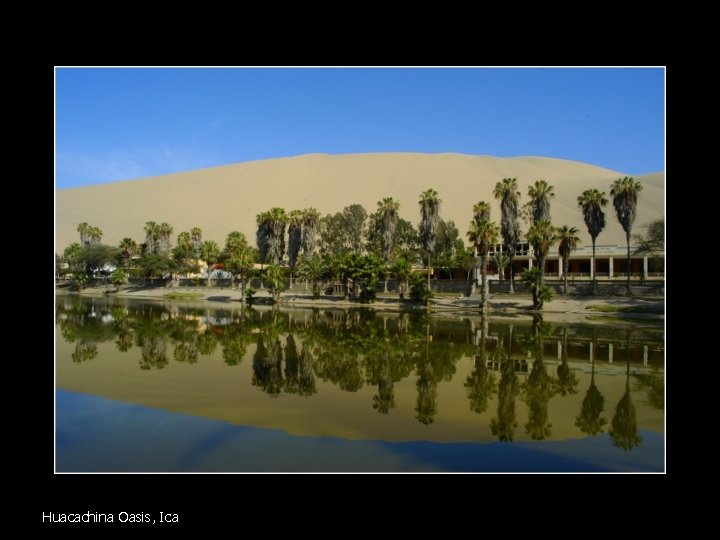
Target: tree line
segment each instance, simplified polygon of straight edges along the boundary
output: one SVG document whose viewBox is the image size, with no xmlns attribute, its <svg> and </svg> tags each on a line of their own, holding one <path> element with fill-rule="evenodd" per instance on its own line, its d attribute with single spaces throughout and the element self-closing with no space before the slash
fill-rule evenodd
<svg viewBox="0 0 720 540">
<path fill-rule="evenodd" d="M 205 240 L 199 227 L 179 232 L 174 247 L 170 241 L 175 229 L 169 223 L 149 221 L 144 225 L 145 239 L 139 243 L 127 236 L 116 246 L 101 244 L 103 231 L 86 223 L 78 224 L 80 242 L 71 244 L 56 258 L 59 273 L 70 273 L 78 289 L 109 264 L 118 268 L 109 278 L 119 286 L 128 276 L 153 280 L 164 276 L 197 274 L 202 260 L 207 264 L 207 285 L 211 287 L 213 270 L 223 270 L 230 274 L 234 286 L 239 279 L 244 296 L 252 297 L 253 289 L 245 290 L 250 279 L 258 277 L 267 284 L 274 300 L 278 300 L 288 276 L 305 280 L 316 298 L 330 280 L 341 283 L 346 297 L 371 302 L 381 280 L 387 293 L 387 278 L 392 275 L 397 279 L 399 297 L 428 301 L 431 269 L 465 268 L 468 281 L 478 256 L 481 273 L 481 310 L 488 310 L 488 266 L 492 258 L 502 276 L 506 267 L 509 271 L 509 291 L 514 292 L 513 262 L 516 256 L 516 248 L 523 236 L 522 223 L 528 228 L 525 237 L 533 249 L 536 266 L 524 271 L 520 278 L 533 295 L 533 308 L 540 309 L 551 297 L 551 291 L 544 283 L 544 266 L 549 251 L 556 243 L 562 260 L 566 294 L 569 256 L 580 244 L 577 227 L 553 225 L 550 212 L 555 187 L 540 179 L 527 188 L 527 204 L 520 205 L 521 194 L 516 178 L 504 178 L 495 185 L 492 195 L 500 204 L 500 225 L 491 220 L 489 203 L 481 200 L 473 205 L 471 221 L 466 234 L 471 246 L 466 248 L 455 223 L 440 216 L 441 200 L 437 191 L 429 189 L 421 193 L 418 203 L 420 219 L 417 227 L 399 216 L 400 203 L 391 197 L 382 198 L 371 215 L 361 204 L 353 204 L 336 213 L 323 216 L 314 208 L 291 210 L 275 207 L 257 215 L 255 245 L 251 245 L 243 232 L 229 232 L 222 248 L 213 240 Z M 637 201 L 642 185 L 631 177 L 616 179 L 610 189 L 616 216 L 626 234 L 628 269 L 630 265 L 630 238 L 637 211 Z M 606 192 L 590 188 L 577 197 L 577 202 L 593 244 L 591 264 L 595 265 L 595 241 L 605 226 Z M 427 270 L 423 275 L 412 270 L 421 263 Z M 593 290 L 597 292 L 597 283 L 593 272 Z M 630 294 L 630 272 L 626 292 Z M 654 227 L 664 229 L 664 222 Z"/>
</svg>

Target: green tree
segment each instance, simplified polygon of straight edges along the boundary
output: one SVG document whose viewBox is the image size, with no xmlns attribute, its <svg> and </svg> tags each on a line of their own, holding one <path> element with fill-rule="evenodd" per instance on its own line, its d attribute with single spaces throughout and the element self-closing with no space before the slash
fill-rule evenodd
<svg viewBox="0 0 720 540">
<path fill-rule="evenodd" d="M 196 260 L 200 258 L 201 254 L 202 246 L 202 230 L 198 227 L 193 227 L 190 232 L 191 240 L 193 248 L 193 256 Z"/>
<path fill-rule="evenodd" d="M 430 289 L 430 273 L 431 263 L 430 258 L 434 247 L 437 230 L 440 220 L 440 214 L 439 216 L 441 202 L 435 189 L 428 189 L 421 194 L 419 202 L 421 219 L 419 226 L 419 238 L 421 246 L 426 255 L 426 266 L 428 269 L 428 289 Z"/>
<path fill-rule="evenodd" d="M 627 254 L 627 286 L 626 295 L 631 295 L 630 275 L 631 273 L 631 258 L 630 241 L 632 229 L 636 216 L 638 195 L 642 188 L 642 184 L 631 177 L 618 178 L 612 185 L 610 192 L 617 218 L 626 234 Z"/>
<path fill-rule="evenodd" d="M 494 246 L 497 242 L 499 237 L 499 233 L 497 225 L 485 219 L 476 219 L 470 224 L 470 228 L 467 234 L 469 240 L 472 242 L 481 261 L 481 302 L 480 307 L 482 312 L 486 313 L 488 308 L 489 290 L 488 285 L 487 274 L 488 256 L 490 248 Z"/>
<path fill-rule="evenodd" d="M 116 288 L 116 292 L 119 291 L 120 285 L 121 285 L 127 282 L 127 276 L 124 271 L 120 269 L 116 269 L 110 276 L 110 281 Z"/>
<path fill-rule="evenodd" d="M 124 267 L 127 267 L 131 258 L 138 253 L 138 247 L 135 241 L 128 237 L 124 237 L 120 242 L 118 247 L 119 247 L 122 257 L 122 263 Z"/>
<path fill-rule="evenodd" d="M 571 254 L 578 246 L 580 242 L 580 238 L 577 236 L 578 230 L 577 228 L 564 225 L 556 229 L 557 237 L 559 242 L 558 251 L 563 261 L 564 294 L 567 295 L 567 288 L 569 264 L 569 259 Z"/>
<path fill-rule="evenodd" d="M 658 255 L 665 252 L 664 239 L 665 234 L 664 217 L 651 222 L 645 226 L 645 234 L 633 235 L 634 240 L 636 243 L 637 247 L 634 253 L 637 255 L 649 255 L 651 258 L 651 263 L 654 268 L 658 269 L 662 268 L 661 260 Z"/>
<path fill-rule="evenodd" d="M 245 235 L 238 231 L 232 231 L 226 237 L 225 244 L 219 259 L 224 262 L 224 269 L 231 273 L 231 287 L 234 288 L 236 276 L 241 276 L 243 292 L 247 276 L 252 269 L 252 261 L 247 239 Z"/>
<path fill-rule="evenodd" d="M 552 298 L 552 292 L 549 287 L 542 284 L 542 274 L 538 268 L 526 269 L 521 275 L 521 282 L 525 285 L 526 289 L 531 291 L 533 302 L 533 309 L 537 310 L 542 309 L 545 302 L 549 302 Z"/>
<path fill-rule="evenodd" d="M 211 240 L 205 240 L 201 247 L 201 258 L 207 263 L 207 286 L 211 287 L 211 276 L 214 265 L 218 262 L 220 255 L 220 249 L 217 243 Z"/>
<path fill-rule="evenodd" d="M 479 201 L 473 205 L 473 220 L 481 220 L 483 219 L 489 221 L 490 217 L 491 207 L 489 203 L 485 201 Z"/>
<path fill-rule="evenodd" d="M 400 300 L 404 300 L 405 296 L 409 289 L 408 279 L 412 273 L 412 268 L 410 262 L 404 258 L 398 258 L 391 267 L 390 271 L 398 281 L 398 291 Z"/>
<path fill-rule="evenodd" d="M 329 214 L 320 220 L 319 226 L 320 246 L 321 254 L 333 257 L 342 253 L 361 254 L 366 243 L 367 231 L 366 221 L 368 216 L 366 211 L 360 204 L 352 204 L 334 215 Z"/>
<path fill-rule="evenodd" d="M 302 219 L 303 219 L 302 238 L 302 248 L 305 258 L 310 257 L 314 254 L 316 245 L 317 231 L 320 219 L 320 215 L 316 209 L 312 208 L 307 208 L 303 210 Z"/>
<path fill-rule="evenodd" d="M 425 305 L 427 305 L 429 300 L 432 296 L 432 294 L 423 275 L 416 272 L 411 272 L 409 275 L 410 297 L 413 302 L 421 302 Z"/>
<path fill-rule="evenodd" d="M 493 257 L 493 261 L 498 269 L 500 280 L 505 280 L 505 268 L 510 264 L 510 260 L 508 256 L 502 251 L 496 251 Z"/>
<path fill-rule="evenodd" d="M 378 211 L 380 217 L 382 256 L 386 264 L 390 259 L 393 251 L 395 239 L 395 234 L 398 218 L 398 212 L 400 207 L 400 203 L 396 201 L 391 197 L 386 197 L 377 203 Z M 387 277 L 384 283 L 384 292 L 388 293 L 387 286 Z"/>
<path fill-rule="evenodd" d="M 549 251 L 552 246 L 558 239 L 557 229 L 551 224 L 549 220 L 538 220 L 530 228 L 527 235 L 528 242 L 532 245 L 540 274 L 540 287 L 544 287 L 544 278 L 545 262 Z"/>
<path fill-rule="evenodd" d="M 87 245 L 94 245 L 99 244 L 102 238 L 103 234 L 102 230 L 100 228 L 92 226 L 85 222 L 78 224 L 77 230 L 80 236 L 80 244 L 84 246 Z"/>
<path fill-rule="evenodd" d="M 513 262 L 516 252 L 516 246 L 520 239 L 519 219 L 519 212 L 518 207 L 521 194 L 518 190 L 516 178 L 504 178 L 502 181 L 497 183 L 494 189 L 493 194 L 496 199 L 500 200 L 501 210 L 501 224 L 500 229 L 503 240 L 505 250 L 508 256 L 509 262 L 509 292 L 514 294 L 514 275 Z"/>
<path fill-rule="evenodd" d="M 157 253 L 164 256 L 169 256 L 171 248 L 171 242 L 170 237 L 173 232 L 173 228 L 168 222 L 163 222 L 157 226 Z"/>
<path fill-rule="evenodd" d="M 144 224 L 144 229 L 146 236 L 145 245 L 147 253 L 153 253 L 155 254 L 159 253 L 159 228 L 157 223 L 153 221 L 149 221 Z"/>
<path fill-rule="evenodd" d="M 544 221 L 551 222 L 550 207 L 550 201 L 555 195 L 553 191 L 554 187 L 550 185 L 544 180 L 538 180 L 533 185 L 528 188 L 529 206 L 533 223 Z"/>
<path fill-rule="evenodd" d="M 292 210 L 288 216 L 288 264 L 290 268 L 290 284 L 292 287 L 292 279 L 300 252 L 302 243 L 303 214 L 303 210 Z"/>
<path fill-rule="evenodd" d="M 585 223 L 592 242 L 592 257 L 591 262 L 592 266 L 593 286 L 593 293 L 597 295 L 597 283 L 595 273 L 595 253 L 596 239 L 605 226 L 605 214 L 602 208 L 608 205 L 608 201 L 605 197 L 605 192 L 601 192 L 596 189 L 590 189 L 585 191 L 577 199 L 578 204 L 582 210 Z"/>
<path fill-rule="evenodd" d="M 319 298 L 322 290 L 322 282 L 328 275 L 330 271 L 324 260 L 317 253 L 308 258 L 302 257 L 299 269 L 299 274 L 301 278 L 306 280 L 310 285 L 313 296 L 315 299 Z"/>
<path fill-rule="evenodd" d="M 452 220 L 446 221 L 440 219 L 437 228 L 432 255 L 432 259 L 436 267 L 441 267 L 446 268 L 452 266 L 452 261 L 457 251 L 464 250 L 464 245 L 460 237 L 459 231 Z"/>
<path fill-rule="evenodd" d="M 283 269 L 276 265 L 271 265 L 266 268 L 265 278 L 268 283 L 273 302 L 274 304 L 279 302 L 282 291 L 285 290 L 285 273 Z"/>
</svg>

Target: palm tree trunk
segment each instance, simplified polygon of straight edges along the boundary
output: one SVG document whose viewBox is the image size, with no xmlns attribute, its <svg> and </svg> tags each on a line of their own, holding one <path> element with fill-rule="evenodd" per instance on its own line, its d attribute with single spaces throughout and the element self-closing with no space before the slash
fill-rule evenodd
<svg viewBox="0 0 720 540">
<path fill-rule="evenodd" d="M 430 256 L 428 253 L 428 265 L 427 280 L 428 292 L 431 292 L 430 277 Z"/>
<path fill-rule="evenodd" d="M 627 290 L 626 292 L 627 296 L 631 296 L 631 287 L 630 280 L 631 264 L 630 241 L 630 233 L 626 231 L 627 255 Z"/>
<path fill-rule="evenodd" d="M 509 258 L 509 292 L 510 294 L 514 294 L 514 279 L 513 262 L 513 258 L 511 255 Z"/>
<path fill-rule="evenodd" d="M 388 293 L 388 278 L 386 275 L 384 282 L 384 293 Z"/>
<path fill-rule="evenodd" d="M 592 237 L 592 249 L 591 270 L 593 282 L 593 294 L 597 296 L 597 285 L 595 271 L 595 237 Z"/>
<path fill-rule="evenodd" d="M 568 270 L 569 270 L 569 257 L 563 257 L 563 267 L 564 289 L 564 294 L 567 295 Z"/>
<path fill-rule="evenodd" d="M 481 283 L 482 281 L 481 290 L 481 309 L 482 313 L 486 313 L 488 306 L 488 297 L 489 291 L 487 277 L 487 255 L 482 256 L 481 265 Z"/>
</svg>

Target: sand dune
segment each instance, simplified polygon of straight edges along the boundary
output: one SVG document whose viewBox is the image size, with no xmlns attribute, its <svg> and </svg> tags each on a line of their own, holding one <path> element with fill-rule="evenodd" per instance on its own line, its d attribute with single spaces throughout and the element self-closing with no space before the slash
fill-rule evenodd
<svg viewBox="0 0 720 540">
<path fill-rule="evenodd" d="M 454 220 L 463 236 L 471 219 L 473 203 L 482 200 L 492 201 L 492 219 L 499 222 L 501 210 L 491 194 L 495 183 L 505 177 L 516 177 L 525 203 L 528 186 L 538 179 L 544 179 L 554 186 L 556 194 L 551 209 L 553 223 L 573 225 L 580 229 L 583 246 L 591 243 L 575 200 L 583 190 L 595 187 L 608 192 L 612 181 L 627 174 L 583 163 L 542 157 L 502 158 L 453 154 L 379 153 L 337 155 L 317 154 L 236 164 L 136 180 L 56 191 L 56 251 L 61 252 L 71 242 L 78 241 L 77 223 L 86 222 L 103 229 L 105 243 L 117 244 L 122 237 L 129 236 L 139 242 L 144 240 L 143 226 L 146 221 L 169 222 L 177 232 L 200 226 L 205 239 L 215 239 L 222 247 L 226 234 L 235 229 L 244 232 L 254 243 L 256 214 L 277 205 L 288 210 L 313 206 L 323 214 L 335 212 L 350 204 L 359 203 L 372 213 L 381 198 L 390 196 L 400 201 L 400 215 L 415 224 L 419 221 L 418 199 L 421 192 L 431 187 L 437 190 L 442 200 L 441 217 Z M 634 177 L 643 183 L 635 229 L 664 215 L 664 172 Z M 598 245 L 624 245 L 625 237 L 609 204 L 607 226 L 598 239 Z"/>
</svg>

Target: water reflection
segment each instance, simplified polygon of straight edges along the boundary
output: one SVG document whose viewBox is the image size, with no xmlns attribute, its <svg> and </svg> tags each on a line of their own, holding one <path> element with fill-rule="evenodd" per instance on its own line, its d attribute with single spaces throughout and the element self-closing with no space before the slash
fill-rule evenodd
<svg viewBox="0 0 720 540">
<path fill-rule="evenodd" d="M 608 422 L 604 416 L 605 398 L 596 380 L 596 363 L 609 373 L 624 375 L 624 388 L 607 394 L 617 404 L 608 432 L 613 445 L 629 451 L 642 443 L 631 389 L 643 393 L 639 401 L 662 411 L 664 390 L 662 329 L 643 328 L 619 341 L 617 328 L 594 326 L 551 325 L 540 317 L 505 325 L 485 318 L 450 319 L 430 318 L 424 312 L 375 315 L 374 311 L 358 309 L 289 311 L 233 308 L 225 309 L 67 297 L 57 301 L 57 322 L 61 339 L 75 346 L 67 356 L 82 369 L 103 357 L 103 342 L 144 371 L 169 369 L 171 362 L 187 365 L 189 376 L 215 354 L 223 368 L 246 374 L 253 393 L 262 398 L 290 395 L 316 400 L 332 386 L 363 401 L 363 406 L 384 416 L 408 413 L 417 427 L 431 434 L 441 420 L 452 421 L 458 414 L 453 399 L 445 400 L 441 389 L 447 388 L 449 397 L 460 396 L 464 413 L 473 415 L 474 425 L 501 441 L 521 439 L 546 440 L 557 436 L 555 431 L 602 435 Z M 626 350 L 626 366 L 613 365 L 613 351 Z M 557 412 L 553 399 L 570 407 L 569 420 Z M 575 397 L 582 380 L 587 392 Z"/>
<path fill-rule="evenodd" d="M 625 392 L 616 407 L 616 410 L 611 422 L 611 428 L 609 432 L 613 445 L 626 451 L 631 450 L 642 443 L 642 437 L 637 434 L 637 429 L 636 410 L 631 397 L 630 390 L 630 362 L 628 357 L 627 364 Z"/>
<path fill-rule="evenodd" d="M 525 341 L 526 351 L 534 357 L 530 373 L 522 387 L 524 394 L 524 399 L 528 406 L 529 414 L 528 422 L 525 426 L 525 432 L 535 440 L 542 440 L 551 435 L 551 424 L 548 417 L 548 402 L 555 392 L 555 381 L 548 373 L 544 361 L 544 338 L 551 335 L 552 326 L 542 320 L 542 316 L 535 314 L 533 318 L 531 335 Z"/>
<path fill-rule="evenodd" d="M 595 361 L 591 363 L 591 381 L 583 401 L 581 410 L 575 421 L 575 425 L 583 432 L 589 435 L 593 436 L 603 432 L 603 427 L 608 423 L 602 415 L 605 400 L 595 383 Z"/>
</svg>

